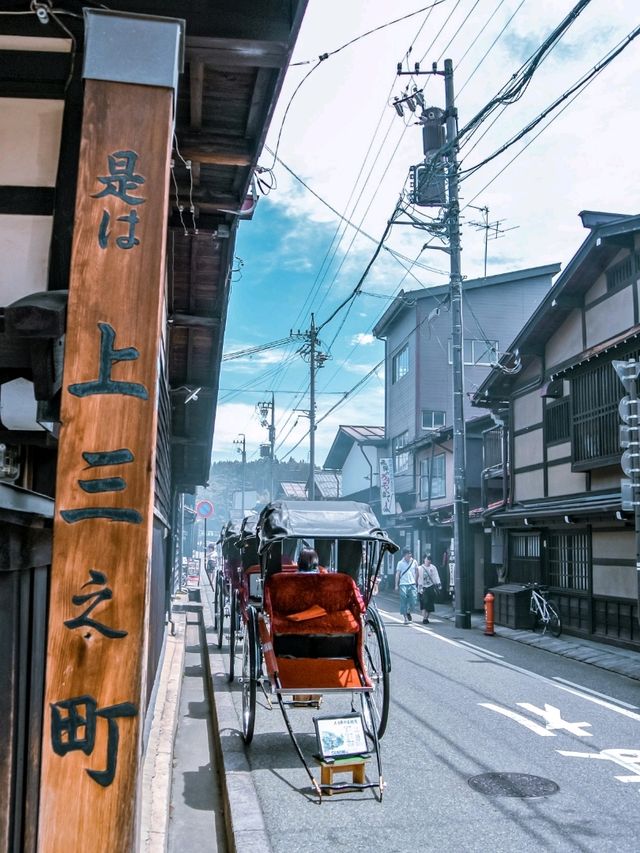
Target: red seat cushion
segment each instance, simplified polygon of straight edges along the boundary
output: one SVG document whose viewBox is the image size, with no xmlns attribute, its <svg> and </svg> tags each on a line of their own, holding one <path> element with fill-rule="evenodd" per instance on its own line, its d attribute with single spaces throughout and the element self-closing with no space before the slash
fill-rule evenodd
<svg viewBox="0 0 640 853">
<path fill-rule="evenodd" d="M 356 634 L 360 628 L 360 618 L 365 610 L 363 599 L 352 578 L 346 574 L 334 573 L 319 574 L 313 573 L 282 573 L 272 575 L 267 582 L 265 592 L 265 606 L 271 618 L 273 634 Z M 327 613 L 314 618 L 297 621 L 286 618 L 291 614 L 300 613 L 315 605 L 322 607 Z"/>
</svg>

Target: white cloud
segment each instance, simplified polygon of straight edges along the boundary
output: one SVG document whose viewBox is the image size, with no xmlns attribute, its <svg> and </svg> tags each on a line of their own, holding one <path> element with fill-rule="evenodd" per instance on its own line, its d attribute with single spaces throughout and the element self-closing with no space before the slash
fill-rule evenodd
<svg viewBox="0 0 640 853">
<path fill-rule="evenodd" d="M 374 343 L 376 339 L 373 334 L 369 333 L 358 333 L 353 336 L 351 342 L 353 345 L 364 346 Z"/>
</svg>

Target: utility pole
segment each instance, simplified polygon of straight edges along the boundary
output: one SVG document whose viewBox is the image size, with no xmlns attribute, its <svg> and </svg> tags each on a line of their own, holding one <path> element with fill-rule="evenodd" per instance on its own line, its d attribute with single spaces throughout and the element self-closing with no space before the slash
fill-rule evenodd
<svg viewBox="0 0 640 853">
<path fill-rule="evenodd" d="M 310 474 L 309 497 L 311 501 L 315 500 L 315 431 L 316 427 L 315 422 L 315 387 L 317 330 L 316 330 L 314 314 L 312 312 L 311 319 L 311 325 L 309 333 L 309 351 L 310 373 L 310 411 L 309 415 L 310 431 Z"/>
<path fill-rule="evenodd" d="M 260 415 L 260 420 L 261 426 L 268 428 L 269 444 L 270 476 L 270 499 L 274 500 L 274 474 L 275 452 L 275 439 L 276 435 L 275 424 L 275 403 L 274 392 L 271 392 L 271 401 L 265 401 L 257 403 L 257 408 Z M 267 419 L 270 410 L 270 424 Z"/>
<path fill-rule="evenodd" d="M 310 453 L 309 451 L 310 463 L 309 500 L 315 500 L 315 441 L 316 419 L 316 404 L 315 400 L 316 392 L 315 381 L 317 372 L 330 357 L 327 353 L 321 352 L 318 348 L 321 343 L 318 337 L 318 329 L 315 323 L 315 317 L 312 312 L 309 331 L 295 333 L 291 332 L 291 337 L 302 337 L 305 342 L 298 352 L 304 359 L 309 361 L 310 369 L 310 392 L 309 411 L 304 413 L 309 419 Z"/>
<path fill-rule="evenodd" d="M 421 71 L 418 63 L 411 72 L 398 66 L 398 76 L 436 75 L 445 77 L 445 111 L 425 106 L 423 93 L 414 86 L 412 92 L 394 100 L 394 108 L 402 116 L 404 104 L 414 113 L 418 104 L 422 111 L 424 163 L 411 169 L 411 197 L 414 204 L 427 207 L 443 207 L 446 211 L 445 223 L 449 246 L 444 249 L 450 256 L 450 304 L 452 348 L 454 503 L 454 536 L 455 626 L 464 629 L 471 628 L 472 579 L 468 543 L 468 501 L 465 478 L 466 468 L 466 436 L 464 412 L 464 349 L 461 259 L 457 125 L 452 60 L 446 59 L 443 72 L 438 70 L 436 62 L 430 71 Z M 444 155 L 446 165 L 446 198 L 440 169 L 440 161 Z M 442 123 L 446 125 L 446 143 L 443 144 Z"/>
<path fill-rule="evenodd" d="M 238 445 L 237 452 L 241 454 L 241 458 L 242 466 L 241 470 L 242 474 L 241 499 L 241 510 L 242 516 L 244 519 L 245 511 L 245 480 L 246 458 L 246 438 L 245 434 L 238 434 L 238 438 L 233 441 L 234 445 Z"/>
<path fill-rule="evenodd" d="M 464 381 L 462 288 L 459 210 L 459 182 L 457 152 L 457 113 L 455 102 L 452 60 L 446 59 L 444 65 L 446 130 L 447 134 L 447 146 L 448 222 L 450 261 L 450 291 L 452 347 L 453 413 L 454 510 L 455 588 L 455 626 L 466 630 L 471 628 L 471 578 L 468 549 L 468 501 L 465 478 L 466 470 L 466 436 L 464 412 Z"/>
</svg>

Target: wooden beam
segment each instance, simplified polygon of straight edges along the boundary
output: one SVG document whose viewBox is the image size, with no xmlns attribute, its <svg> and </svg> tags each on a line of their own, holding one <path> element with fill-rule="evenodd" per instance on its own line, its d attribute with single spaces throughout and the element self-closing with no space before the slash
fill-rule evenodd
<svg viewBox="0 0 640 853">
<path fill-rule="evenodd" d="M 54 208 L 54 187 L 48 187 L 0 186 L 0 214 L 42 216 L 52 216 Z"/>
<path fill-rule="evenodd" d="M 186 60 L 190 62 L 194 60 L 200 61 L 207 65 L 219 68 L 239 67 L 282 68 L 286 63 L 288 47 L 286 41 L 280 42 L 275 42 L 253 39 L 236 39 L 188 37 L 186 48 Z"/>
<path fill-rule="evenodd" d="M 171 438 L 171 445 L 181 446 L 208 447 L 208 440 L 205 439 L 201 440 L 196 439 L 192 436 L 183 436 L 173 435 Z"/>
<path fill-rule="evenodd" d="M 51 245 L 48 284 L 49 290 L 68 290 L 71 262 L 71 252 L 74 224 L 74 214 L 82 119 L 84 88 L 81 76 L 81 61 L 74 64 L 74 73 L 66 92 L 60 146 L 60 153 L 56 178 L 56 193 Z"/>
<path fill-rule="evenodd" d="M 273 89 L 275 72 L 262 68 L 257 71 L 255 83 L 246 123 L 245 129 L 245 133 L 248 138 L 254 139 L 258 137 L 262 129 L 268 105 L 268 91 Z"/>
<path fill-rule="evenodd" d="M 584 305 L 584 297 L 579 295 L 561 294 L 552 301 L 552 307 L 557 307 L 563 309 L 567 309 L 582 308 Z"/>
<path fill-rule="evenodd" d="M 190 125 L 193 130 L 200 130 L 202 126 L 203 88 L 204 74 L 204 64 L 202 60 L 198 58 L 194 58 L 190 63 Z"/>
<path fill-rule="evenodd" d="M 5 329 L 8 334 L 39 338 L 59 338 L 65 333 L 68 291 L 59 291 L 48 291 L 28 294 L 5 308 Z"/>
<path fill-rule="evenodd" d="M 0 54 L 2 58 L 0 65 L 0 97 L 13 97 L 59 99 L 64 98 L 64 86 L 70 70 L 71 57 L 68 53 L 32 51 L 22 51 L 2 50 Z"/>
<path fill-rule="evenodd" d="M 179 134 L 179 144 L 183 157 L 200 163 L 216 165 L 237 166 L 247 166 L 252 164 L 255 156 L 254 146 L 251 140 L 214 134 Z"/>
<path fill-rule="evenodd" d="M 173 313 L 168 320 L 169 325 L 177 326 L 190 327 L 219 328 L 221 321 L 219 317 L 206 316 L 202 315 L 181 313 Z"/>
</svg>

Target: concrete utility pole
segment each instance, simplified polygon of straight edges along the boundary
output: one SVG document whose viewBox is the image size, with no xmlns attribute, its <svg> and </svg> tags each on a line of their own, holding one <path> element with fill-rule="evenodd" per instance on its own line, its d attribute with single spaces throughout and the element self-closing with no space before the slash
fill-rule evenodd
<svg viewBox="0 0 640 853">
<path fill-rule="evenodd" d="M 245 434 L 238 434 L 238 438 L 232 442 L 237 445 L 238 445 L 237 450 L 241 455 L 242 469 L 241 468 L 242 476 L 241 507 L 242 516 L 244 519 L 245 509 L 245 480 L 246 458 L 246 438 Z"/>
<path fill-rule="evenodd" d="M 310 410 L 309 414 L 310 434 L 310 473 L 309 500 L 315 500 L 315 431 L 316 427 L 315 420 L 315 390 L 316 356 L 317 332 L 314 315 L 312 312 L 311 319 L 311 325 L 309 333 L 310 387 Z"/>
<path fill-rule="evenodd" d="M 424 163 L 411 169 L 413 203 L 419 206 L 444 208 L 446 212 L 445 224 L 449 246 L 444 250 L 450 255 L 450 303 L 452 347 L 453 427 L 454 502 L 454 552 L 456 627 L 471 628 L 472 582 L 468 543 L 468 502 L 465 479 L 466 469 L 466 436 L 464 412 L 464 350 L 460 230 L 460 214 L 458 192 L 459 182 L 457 152 L 457 111 L 455 105 L 452 60 L 446 59 L 443 72 L 439 71 L 435 62 L 430 71 L 421 71 L 418 63 L 412 71 L 403 71 L 399 64 L 398 76 L 412 76 L 429 75 L 444 76 L 445 88 L 445 111 L 425 106 L 423 94 L 415 86 L 412 92 L 394 100 L 394 108 L 402 116 L 404 104 L 414 113 L 417 104 L 422 108 Z M 447 197 L 438 164 L 444 155 L 446 163 Z M 446 124 L 446 143 L 443 147 L 442 122 Z"/>
<path fill-rule="evenodd" d="M 275 439 L 276 435 L 275 424 L 275 405 L 274 392 L 271 392 L 271 401 L 258 402 L 257 407 L 260 414 L 261 421 L 261 426 L 268 428 L 269 444 L 270 474 L 270 499 L 274 500 L 274 474 L 275 452 Z M 266 420 L 270 411 L 270 423 Z"/>
<path fill-rule="evenodd" d="M 310 392 L 309 411 L 303 413 L 309 417 L 310 459 L 309 500 L 315 500 L 315 441 L 316 419 L 316 406 L 315 397 L 316 393 L 315 382 L 317 370 L 324 366 L 325 361 L 330 357 L 327 353 L 320 352 L 318 348 L 321 343 L 318 337 L 318 328 L 315 323 L 315 316 L 311 313 L 311 324 L 308 331 L 295 333 L 291 332 L 291 337 L 302 337 L 305 342 L 299 351 L 303 358 L 309 360 L 310 370 Z"/>
<path fill-rule="evenodd" d="M 448 223 L 450 258 L 450 292 L 452 343 L 453 417 L 454 505 L 454 523 L 456 628 L 471 628 L 471 591 L 468 548 L 468 500 L 465 481 L 466 467 L 466 436 L 464 412 L 464 351 L 461 258 L 458 187 L 459 183 L 457 153 L 457 113 L 455 102 L 452 61 L 448 59 L 444 62 L 445 94 L 445 111 L 448 149 L 447 153 Z"/>
</svg>

